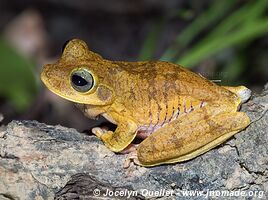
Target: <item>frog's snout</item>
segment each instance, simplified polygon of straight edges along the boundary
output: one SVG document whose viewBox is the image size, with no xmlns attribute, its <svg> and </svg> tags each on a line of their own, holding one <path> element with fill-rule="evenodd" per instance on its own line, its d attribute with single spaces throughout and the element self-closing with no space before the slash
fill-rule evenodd
<svg viewBox="0 0 268 200">
<path fill-rule="evenodd" d="M 42 70 L 40 77 L 41 81 L 46 85 L 47 81 L 49 78 L 49 72 L 48 74 L 50 66 L 49 64 L 47 65 L 45 65 Z"/>
</svg>

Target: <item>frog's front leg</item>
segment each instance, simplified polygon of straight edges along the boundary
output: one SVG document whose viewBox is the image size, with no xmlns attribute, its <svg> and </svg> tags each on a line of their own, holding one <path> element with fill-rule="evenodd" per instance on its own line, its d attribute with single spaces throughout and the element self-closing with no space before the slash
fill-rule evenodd
<svg viewBox="0 0 268 200">
<path fill-rule="evenodd" d="M 203 153 L 220 144 L 247 126 L 251 122 L 245 113 L 235 111 L 237 109 L 231 105 L 223 105 L 219 104 L 207 105 L 200 109 L 195 110 L 173 121 L 159 129 L 143 141 L 137 148 L 137 157 L 142 166 L 153 166 L 162 164 L 179 162 L 191 159 Z"/>
<path fill-rule="evenodd" d="M 103 142 L 110 150 L 115 152 L 119 152 L 126 148 L 133 140 L 136 136 L 136 132 L 137 128 L 136 124 L 131 121 L 127 121 L 119 124 L 118 125 L 115 131 L 108 131 L 104 129 L 102 129 L 98 127 L 92 129 L 92 132 L 103 141 Z"/>
</svg>

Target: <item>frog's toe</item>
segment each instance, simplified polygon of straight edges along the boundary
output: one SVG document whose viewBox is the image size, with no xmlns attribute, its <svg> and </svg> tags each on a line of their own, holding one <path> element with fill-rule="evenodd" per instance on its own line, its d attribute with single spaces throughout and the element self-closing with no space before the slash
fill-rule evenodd
<svg viewBox="0 0 268 200">
<path fill-rule="evenodd" d="M 132 161 L 135 165 L 137 165 L 141 166 L 141 164 L 139 160 L 138 161 L 137 151 L 134 151 L 130 153 L 129 154 L 126 159 L 123 166 L 125 168 L 129 168 L 129 167 Z"/>
<path fill-rule="evenodd" d="M 93 134 L 94 134 L 98 137 L 100 138 L 101 136 L 107 132 L 107 129 L 99 127 L 93 127 L 95 128 L 91 128 L 93 129 L 91 130 Z"/>
<path fill-rule="evenodd" d="M 119 152 L 122 154 L 130 154 L 131 152 L 135 152 L 137 148 L 138 144 L 129 144 L 126 148 Z"/>
</svg>

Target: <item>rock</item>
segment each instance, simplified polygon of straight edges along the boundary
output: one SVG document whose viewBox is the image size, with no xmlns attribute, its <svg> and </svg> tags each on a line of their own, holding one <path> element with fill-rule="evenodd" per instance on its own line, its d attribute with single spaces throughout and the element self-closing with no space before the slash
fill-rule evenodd
<svg viewBox="0 0 268 200">
<path fill-rule="evenodd" d="M 268 83 L 262 94 L 255 96 L 247 103 L 242 106 L 242 110 L 248 114 L 253 122 L 247 129 L 237 134 L 225 143 L 198 157 L 186 162 L 147 168 L 131 165 L 128 169 L 124 169 L 123 165 L 126 155 L 115 154 L 107 149 L 97 137 L 78 133 L 76 130 L 59 126 L 51 126 L 33 121 L 14 121 L 1 129 L 0 144 L 0 200 L 15 199 L 104 199 L 146 199 L 203 199 L 220 197 L 220 199 L 247 199 L 268 198 L 268 116 L 267 112 L 268 106 Z"/>
</svg>

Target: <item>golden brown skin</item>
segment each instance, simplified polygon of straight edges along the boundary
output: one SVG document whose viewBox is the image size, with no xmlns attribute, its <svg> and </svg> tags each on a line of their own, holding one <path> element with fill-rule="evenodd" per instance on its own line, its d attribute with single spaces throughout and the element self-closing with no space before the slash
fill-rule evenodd
<svg viewBox="0 0 268 200">
<path fill-rule="evenodd" d="M 241 103 L 249 98 L 250 94 L 249 90 L 243 86 L 237 87 L 222 87 L 178 65 L 162 61 L 128 62 L 111 61 L 104 59 L 99 55 L 90 51 L 83 41 L 74 39 L 67 44 L 61 58 L 54 64 L 45 65 L 40 78 L 51 91 L 64 98 L 77 103 L 82 111 L 91 119 L 101 115 L 118 126 L 115 132 L 107 131 L 97 127 L 92 130 L 104 143 L 109 149 L 115 152 L 121 152 L 129 146 L 135 137 L 140 137 L 144 139 L 136 150 L 139 164 L 143 166 L 151 166 L 188 160 L 201 154 L 220 144 L 247 126 L 251 122 L 245 113 L 237 111 Z M 93 76 L 94 86 L 88 92 L 79 92 L 73 88 L 71 77 L 73 72 L 79 69 L 86 70 Z"/>
</svg>

